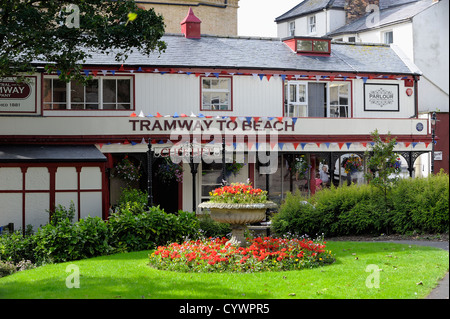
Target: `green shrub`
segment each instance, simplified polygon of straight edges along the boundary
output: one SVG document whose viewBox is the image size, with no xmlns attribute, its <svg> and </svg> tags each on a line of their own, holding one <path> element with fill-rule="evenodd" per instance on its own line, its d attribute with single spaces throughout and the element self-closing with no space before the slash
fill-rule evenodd
<svg viewBox="0 0 450 319">
<path fill-rule="evenodd" d="M 29 260 L 35 262 L 34 252 L 35 246 L 35 242 L 34 238 L 31 233 L 24 236 L 21 229 L 10 234 L 3 234 L 0 238 L 0 259 L 4 261 L 8 260 L 14 263 L 19 263 L 22 259 Z"/>
<path fill-rule="evenodd" d="M 128 205 L 130 210 L 134 212 L 139 213 L 145 210 L 147 206 L 148 200 L 148 196 L 147 192 L 142 191 L 138 189 L 128 187 L 124 189 L 123 188 L 117 204 L 119 210 L 126 208 Z"/>
<path fill-rule="evenodd" d="M 198 233 L 198 221 L 193 213 L 185 212 L 181 211 L 176 214 L 169 214 L 158 207 L 150 207 L 148 211 L 137 213 L 127 206 L 117 213 L 112 214 L 109 220 L 109 224 L 111 231 L 112 241 L 112 245 L 120 250 L 133 251 L 151 249 L 159 245 L 163 245 L 169 242 L 175 242 L 183 240 L 183 237 L 196 237 Z"/>
<path fill-rule="evenodd" d="M 425 233 L 449 233 L 449 182 L 448 175 L 442 173 L 428 178 L 404 179 L 399 181 L 389 194 L 386 205 L 384 194 L 381 190 L 370 185 L 354 185 L 325 189 L 318 192 L 307 201 L 310 204 L 305 204 L 306 200 L 300 193 L 288 194 L 279 211 L 272 219 L 272 231 L 279 235 L 287 233 L 305 234 L 312 236 L 323 233 L 328 237 L 332 236 L 391 233 L 405 234 L 414 232 Z"/>
<path fill-rule="evenodd" d="M 274 214 L 272 218 L 271 231 L 276 235 L 281 236 L 285 234 L 301 235 L 306 234 L 317 234 L 320 230 L 320 222 L 317 221 L 317 213 L 315 207 L 308 203 L 298 190 L 295 194 L 287 193 L 284 203 L 282 204 L 278 213 Z"/>
<path fill-rule="evenodd" d="M 100 217 L 88 217 L 76 223 L 72 223 L 68 218 L 60 220 L 56 225 L 50 223 L 40 228 L 34 236 L 35 246 L 34 250 L 35 258 L 38 263 L 49 262 L 62 262 L 93 257 L 110 253 L 113 250 L 109 244 L 110 236 L 110 232 L 107 224 Z"/>
<path fill-rule="evenodd" d="M 226 237 L 232 230 L 230 224 L 222 223 L 216 221 L 211 218 L 209 213 L 204 213 L 204 214 L 198 217 L 200 230 L 203 236 L 207 238 L 211 237 L 214 238 L 219 237 L 217 238 Z"/>
<path fill-rule="evenodd" d="M 405 233 L 415 231 L 433 233 L 449 233 L 449 180 L 448 175 L 441 173 L 434 176 L 426 178 L 408 179 L 401 180 L 398 184 L 392 195 L 392 220 L 394 231 L 401 233 Z"/>
</svg>

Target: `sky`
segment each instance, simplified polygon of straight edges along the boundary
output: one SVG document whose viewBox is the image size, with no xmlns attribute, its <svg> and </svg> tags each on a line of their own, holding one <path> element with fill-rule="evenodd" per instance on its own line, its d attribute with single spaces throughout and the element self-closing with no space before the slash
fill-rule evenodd
<svg viewBox="0 0 450 319">
<path fill-rule="evenodd" d="M 252 36 L 273 37 L 277 37 L 277 29 L 275 21 L 274 23 L 275 18 L 281 15 L 291 9 L 303 0 L 239 0 L 238 19 L 238 36 Z"/>
</svg>

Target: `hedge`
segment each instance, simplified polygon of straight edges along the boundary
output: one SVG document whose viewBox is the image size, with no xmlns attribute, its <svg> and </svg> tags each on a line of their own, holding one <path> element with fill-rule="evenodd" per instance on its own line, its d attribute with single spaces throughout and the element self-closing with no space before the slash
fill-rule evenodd
<svg viewBox="0 0 450 319">
<path fill-rule="evenodd" d="M 401 179 L 388 195 L 386 206 L 383 194 L 376 188 L 370 185 L 354 185 L 328 188 L 320 191 L 308 199 L 304 197 L 298 192 L 294 194 L 288 194 L 278 213 L 272 219 L 271 231 L 278 235 L 282 235 L 288 232 L 300 235 L 305 234 L 312 236 L 323 233 L 327 236 L 363 235 L 378 235 L 382 233 L 410 234 L 414 232 L 421 233 L 449 233 L 449 179 L 448 174 L 441 173 L 427 178 Z"/>
</svg>

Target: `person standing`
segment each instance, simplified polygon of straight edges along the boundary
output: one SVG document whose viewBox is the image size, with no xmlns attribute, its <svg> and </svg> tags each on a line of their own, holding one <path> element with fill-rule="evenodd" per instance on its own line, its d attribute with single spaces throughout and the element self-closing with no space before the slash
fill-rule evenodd
<svg viewBox="0 0 450 319">
<path fill-rule="evenodd" d="M 329 181 L 328 170 L 328 168 L 325 164 L 324 166 L 323 164 L 322 169 L 319 174 L 320 174 L 320 178 L 322 181 L 322 186 L 327 186 Z"/>
</svg>

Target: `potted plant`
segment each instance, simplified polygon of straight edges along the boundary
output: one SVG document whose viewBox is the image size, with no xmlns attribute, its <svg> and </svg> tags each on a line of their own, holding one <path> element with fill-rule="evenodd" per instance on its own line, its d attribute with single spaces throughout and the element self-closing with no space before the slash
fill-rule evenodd
<svg viewBox="0 0 450 319">
<path fill-rule="evenodd" d="M 217 188 L 210 193 L 211 198 L 210 201 L 200 204 L 199 208 L 209 209 L 211 212 L 211 218 L 219 222 L 231 224 L 232 232 L 231 244 L 245 247 L 247 244 L 244 234 L 246 229 L 246 225 L 264 220 L 266 213 L 266 209 L 271 208 L 275 208 L 278 206 L 267 199 L 267 191 L 253 188 L 249 183 L 232 183 L 232 184 Z"/>
</svg>

